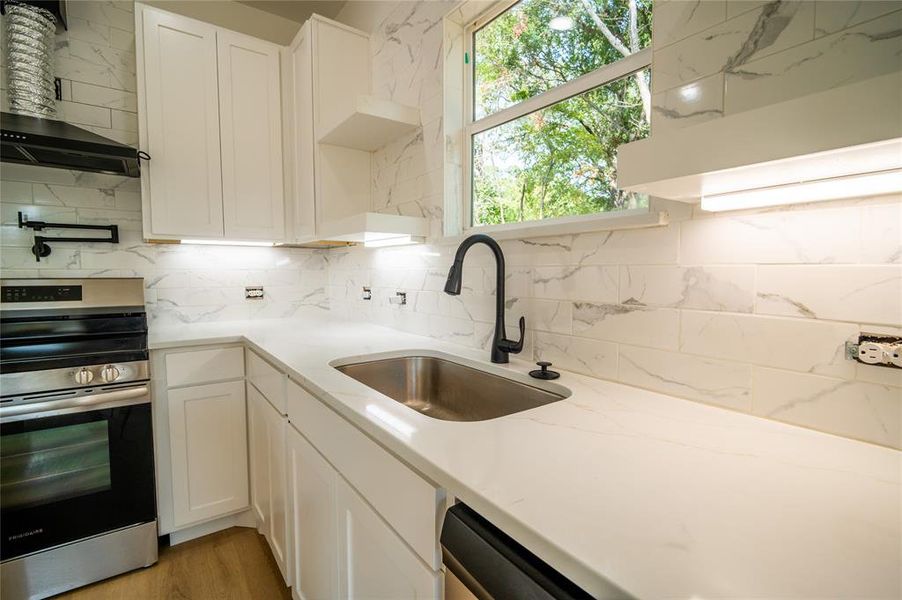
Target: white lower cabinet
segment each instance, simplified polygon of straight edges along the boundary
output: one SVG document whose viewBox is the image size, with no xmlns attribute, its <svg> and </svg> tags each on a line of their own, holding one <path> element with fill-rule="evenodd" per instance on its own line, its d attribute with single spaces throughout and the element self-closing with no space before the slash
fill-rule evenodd
<svg viewBox="0 0 902 600">
<path fill-rule="evenodd" d="M 335 502 L 335 489 L 337 473 L 297 431 L 289 426 L 287 437 L 289 481 L 289 492 L 291 500 L 291 531 L 294 542 L 294 550 L 292 554 L 291 579 L 296 596 L 304 600 L 330 599 L 338 597 L 338 559 Z"/>
<path fill-rule="evenodd" d="M 293 502 L 291 515 L 294 550 L 291 572 L 297 598 L 315 600 L 337 598 L 382 600 L 440 598 L 441 573 L 428 568 L 385 522 L 318 452 L 308 441 L 293 428 L 288 429 L 289 490 Z"/>
<path fill-rule="evenodd" d="M 343 480 L 343 479 L 338 478 L 335 492 L 338 530 L 338 540 L 339 598 L 383 599 L 387 600 L 440 598 L 441 575 L 427 568 L 368 504 Z"/>
<path fill-rule="evenodd" d="M 271 424 L 269 442 L 270 472 L 270 495 L 271 501 L 270 524 L 268 530 L 267 539 L 271 548 L 276 562 L 287 585 L 291 584 L 288 566 L 290 546 L 289 541 L 289 519 L 287 485 L 286 435 L 288 428 L 287 419 L 270 406 L 268 413 L 268 418 Z"/>
<path fill-rule="evenodd" d="M 263 534 L 269 545 L 276 563 L 286 581 L 290 582 L 288 567 L 288 525 L 286 477 L 286 439 L 287 421 L 253 385 L 247 384 L 248 406 L 248 423 L 250 459 L 251 502 L 256 518 L 259 531 Z"/>
<path fill-rule="evenodd" d="M 292 529 L 294 540 L 293 579 L 297 597 L 306 600 L 329 598 L 400 599 L 441 598 L 440 564 L 431 561 L 438 552 L 436 516 L 445 493 L 435 488 L 294 382 L 288 383 L 290 497 L 292 501 Z M 395 508 L 388 506 L 387 497 L 395 498 Z"/>
<path fill-rule="evenodd" d="M 303 600 L 362 599 L 366 600 L 442 598 L 441 556 L 438 544 L 438 523 L 445 506 L 445 491 L 423 477 L 261 357 L 253 356 L 245 376 L 242 347 L 227 346 L 158 351 L 153 356 L 156 391 L 155 422 L 158 444 L 158 493 L 161 509 L 161 532 L 189 531 L 208 522 L 221 526 L 226 516 L 255 519 L 294 598 Z M 233 376 L 232 381 L 208 381 Z"/>
<path fill-rule="evenodd" d="M 244 381 L 233 381 L 168 390 L 169 436 L 172 477 L 173 526 L 180 528 L 248 508 L 248 465 L 246 439 L 247 432 Z"/>
<path fill-rule="evenodd" d="M 259 527 L 264 530 L 269 521 L 269 482 L 267 424 L 265 409 L 266 401 L 251 385 L 247 385 L 247 393 L 248 443 L 249 447 L 251 504 Z"/>
</svg>

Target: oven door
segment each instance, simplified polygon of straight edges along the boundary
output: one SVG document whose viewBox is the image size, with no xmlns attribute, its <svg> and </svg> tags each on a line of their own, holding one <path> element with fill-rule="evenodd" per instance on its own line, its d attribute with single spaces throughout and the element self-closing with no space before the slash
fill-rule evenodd
<svg viewBox="0 0 902 600">
<path fill-rule="evenodd" d="M 146 384 L 99 391 L 69 392 L 68 397 L 55 396 L 38 400 L 25 398 L 0 406 L 0 520 L 3 524 L 0 552 L 4 561 L 87 537 L 154 520 L 156 516 L 150 394 Z"/>
</svg>

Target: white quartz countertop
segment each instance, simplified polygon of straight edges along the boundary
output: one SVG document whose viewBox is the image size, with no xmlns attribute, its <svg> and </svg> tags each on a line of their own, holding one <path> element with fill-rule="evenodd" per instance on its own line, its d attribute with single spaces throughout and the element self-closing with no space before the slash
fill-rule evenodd
<svg viewBox="0 0 902 600">
<path fill-rule="evenodd" d="M 573 391 L 565 400 L 498 419 L 468 423 L 439 421 L 419 414 L 335 370 L 329 363 L 347 357 L 406 350 L 438 351 L 481 362 L 487 369 L 504 369 L 521 380 L 534 365 L 515 359 L 507 366 L 489 365 L 488 353 L 372 325 L 330 320 L 276 320 L 186 325 L 171 329 L 150 328 L 151 349 L 244 341 L 286 370 L 289 375 L 404 461 L 466 503 L 595 596 L 617 598 L 611 584 L 640 599 L 897 599 L 902 597 L 902 496 L 902 453 L 568 372 L 555 382 Z"/>
</svg>

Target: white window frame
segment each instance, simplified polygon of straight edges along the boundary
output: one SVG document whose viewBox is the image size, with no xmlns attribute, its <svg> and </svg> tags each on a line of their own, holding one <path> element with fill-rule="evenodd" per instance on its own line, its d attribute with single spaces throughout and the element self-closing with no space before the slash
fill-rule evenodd
<svg viewBox="0 0 902 600">
<path fill-rule="evenodd" d="M 648 68 L 652 66 L 652 47 L 647 47 L 636 53 L 601 67 L 568 82 L 479 119 L 475 119 L 474 97 L 475 93 L 475 32 L 515 5 L 519 0 L 501 0 L 472 20 L 463 29 L 463 48 L 470 60 L 464 69 L 463 86 L 463 126 L 461 132 L 461 171 L 460 200 L 462 204 L 460 214 L 463 234 L 490 233 L 497 237 L 516 237 L 522 235 L 552 235 L 597 230 L 653 226 L 667 224 L 666 213 L 652 213 L 650 200 L 649 207 L 543 219 L 492 225 L 474 225 L 472 216 L 473 200 L 472 172 L 473 168 L 472 146 L 475 135 Z"/>
</svg>

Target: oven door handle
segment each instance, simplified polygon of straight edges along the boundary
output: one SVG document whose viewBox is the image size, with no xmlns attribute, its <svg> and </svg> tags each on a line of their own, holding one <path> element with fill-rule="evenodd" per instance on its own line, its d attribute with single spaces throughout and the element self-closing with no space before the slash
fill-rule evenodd
<svg viewBox="0 0 902 600">
<path fill-rule="evenodd" d="M 21 420 L 25 417 L 34 417 L 45 416 L 41 413 L 80 412 L 149 402 L 149 389 L 148 385 L 144 385 L 119 390 L 63 399 L 28 403 L 11 406 L 0 406 L 0 422 L 15 420 Z"/>
</svg>

